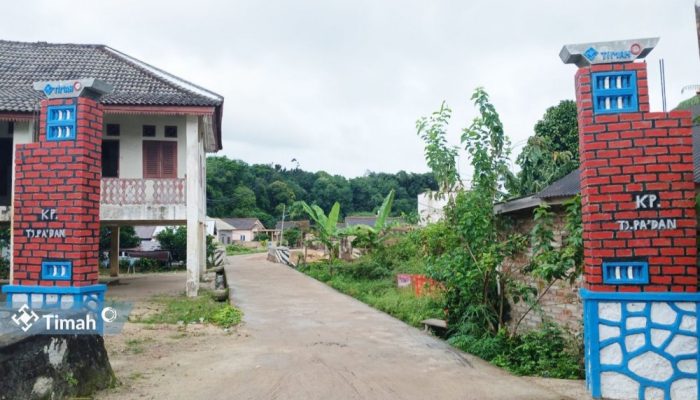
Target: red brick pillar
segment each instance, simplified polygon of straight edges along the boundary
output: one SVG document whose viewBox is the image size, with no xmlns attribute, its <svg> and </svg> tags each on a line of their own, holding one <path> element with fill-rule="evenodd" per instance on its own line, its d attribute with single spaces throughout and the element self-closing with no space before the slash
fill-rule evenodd
<svg viewBox="0 0 700 400">
<path fill-rule="evenodd" d="M 594 291 L 655 291 L 696 292 L 698 280 L 696 261 L 696 221 L 691 126 L 691 115 L 689 111 L 661 112 L 649 112 L 649 103 L 646 62 L 591 65 L 580 68 L 576 75 L 576 93 L 580 139 L 581 181 L 585 266 L 584 287 Z M 631 71 L 636 78 L 638 101 L 638 112 L 594 114 L 593 73 L 606 71 Z M 604 265 L 624 260 L 648 262 L 648 283 L 632 284 L 616 284 L 616 279 L 604 279 Z"/>
<path fill-rule="evenodd" d="M 16 146 L 12 228 L 13 236 L 13 283 L 2 287 L 10 307 L 20 309 L 13 322 L 28 329 L 30 320 L 39 318 L 31 309 L 56 309 L 85 312 L 85 322 L 90 317 L 97 322 L 90 332 L 102 332 L 102 321 L 100 317 L 106 286 L 98 284 L 100 221 L 101 147 L 102 139 L 103 109 L 97 98 L 113 89 L 105 83 L 94 79 L 82 79 L 77 81 L 36 82 L 34 88 L 43 92 L 47 98 L 41 102 L 37 142 Z"/>
<path fill-rule="evenodd" d="M 646 62 L 637 62 L 653 49 L 659 39 L 647 39 L 566 45 L 559 54 L 564 62 L 576 64 L 579 68 L 575 79 L 580 145 L 584 259 L 584 286 L 580 291 L 584 306 L 584 333 L 586 381 L 593 398 L 630 399 L 698 400 L 698 364 L 700 295 L 697 291 L 695 186 L 693 176 L 693 154 L 690 112 L 650 112 Z"/>
<path fill-rule="evenodd" d="M 98 284 L 99 221 L 102 127 L 103 109 L 99 103 L 89 98 L 78 98 L 43 100 L 41 104 L 39 142 L 17 146 L 13 229 L 14 239 L 14 285 L 65 286 L 84 286 Z M 49 140 L 47 136 L 47 106 L 76 106 L 76 134 L 74 140 L 56 141 Z M 51 271 L 42 271 L 42 264 Z M 54 274 L 54 265 L 46 265 L 53 262 L 57 268 Z"/>
</svg>

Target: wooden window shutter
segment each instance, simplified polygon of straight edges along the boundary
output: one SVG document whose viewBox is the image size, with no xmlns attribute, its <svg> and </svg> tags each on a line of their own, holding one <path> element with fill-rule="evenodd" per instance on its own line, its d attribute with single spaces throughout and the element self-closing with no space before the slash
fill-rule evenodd
<svg viewBox="0 0 700 400">
<path fill-rule="evenodd" d="M 161 159 L 160 142 L 154 141 L 143 141 L 143 177 L 147 179 L 160 178 L 161 172 Z"/>
<path fill-rule="evenodd" d="M 161 178 L 177 178 L 177 142 L 171 141 L 162 141 L 161 144 Z"/>
</svg>

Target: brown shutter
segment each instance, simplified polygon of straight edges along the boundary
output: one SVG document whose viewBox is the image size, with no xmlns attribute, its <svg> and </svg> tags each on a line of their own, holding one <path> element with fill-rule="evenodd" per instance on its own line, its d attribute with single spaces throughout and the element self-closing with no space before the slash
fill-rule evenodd
<svg viewBox="0 0 700 400">
<path fill-rule="evenodd" d="M 161 172 L 160 165 L 161 167 L 161 159 L 160 142 L 154 141 L 143 141 L 143 177 L 146 179 L 155 179 L 160 178 Z"/>
<path fill-rule="evenodd" d="M 161 178 L 169 178 L 173 179 L 177 178 L 177 142 L 171 141 L 162 141 L 161 144 Z"/>
</svg>

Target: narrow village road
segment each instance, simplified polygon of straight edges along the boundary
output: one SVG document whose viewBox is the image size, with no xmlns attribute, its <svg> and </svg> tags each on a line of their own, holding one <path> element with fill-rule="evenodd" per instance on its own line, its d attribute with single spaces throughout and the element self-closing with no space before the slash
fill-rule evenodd
<svg viewBox="0 0 700 400">
<path fill-rule="evenodd" d="M 464 399 L 484 400 L 493 399 L 513 400 L 522 399 L 544 400 L 564 398 L 543 388 L 509 374 L 477 358 L 452 348 L 445 343 L 285 266 L 264 261 L 264 255 L 232 257 L 226 270 L 234 301 L 245 313 L 243 330 L 248 336 L 237 346 L 222 353 L 220 358 L 212 363 L 225 363 L 226 369 L 217 368 L 220 385 L 203 394 L 199 389 L 197 398 L 260 399 L 431 399 L 435 400 Z"/>
</svg>

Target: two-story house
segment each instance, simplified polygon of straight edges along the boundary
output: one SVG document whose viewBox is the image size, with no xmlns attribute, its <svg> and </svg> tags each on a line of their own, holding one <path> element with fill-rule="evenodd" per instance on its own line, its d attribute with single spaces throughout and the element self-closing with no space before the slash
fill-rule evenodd
<svg viewBox="0 0 700 400">
<path fill-rule="evenodd" d="M 113 237 L 118 237 L 118 227 L 125 225 L 186 225 L 188 229 L 188 292 L 198 285 L 199 275 L 205 266 L 206 206 L 206 153 L 222 149 L 221 126 L 224 98 L 219 95 L 104 45 L 59 44 L 0 41 L 0 224 L 10 224 L 11 218 L 14 172 L 15 145 L 37 142 L 41 94 L 32 87 L 34 81 L 97 78 L 113 86 L 113 92 L 102 97 L 104 116 L 100 220 L 102 225 L 111 228 Z M 111 274 L 118 274 L 117 252 L 113 251 Z M 118 249 L 117 240 L 112 247 Z"/>
</svg>

